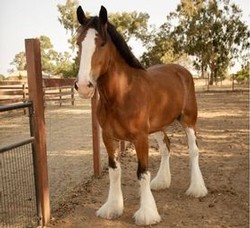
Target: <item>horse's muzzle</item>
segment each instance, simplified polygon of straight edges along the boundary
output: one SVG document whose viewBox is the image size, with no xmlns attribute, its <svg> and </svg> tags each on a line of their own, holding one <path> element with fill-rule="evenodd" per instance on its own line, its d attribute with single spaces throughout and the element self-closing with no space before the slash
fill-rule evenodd
<svg viewBox="0 0 250 228">
<path fill-rule="evenodd" d="M 80 83 L 76 80 L 74 83 L 74 87 L 78 92 L 80 96 L 81 97 L 87 99 L 88 99 L 93 97 L 95 92 L 95 88 L 93 84 L 91 82 L 85 83 Z"/>
</svg>

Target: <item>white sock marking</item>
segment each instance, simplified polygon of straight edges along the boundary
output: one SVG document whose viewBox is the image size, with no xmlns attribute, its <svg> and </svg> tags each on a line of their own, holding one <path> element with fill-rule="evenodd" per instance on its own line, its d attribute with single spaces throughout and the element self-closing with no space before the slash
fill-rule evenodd
<svg viewBox="0 0 250 228">
<path fill-rule="evenodd" d="M 196 138 L 194 130 L 191 128 L 186 128 L 186 132 L 188 140 L 189 152 L 191 167 L 191 182 L 189 187 L 187 191 L 186 192 L 187 195 L 190 195 L 196 197 L 202 197 L 206 195 L 207 194 L 207 190 L 203 179 L 202 174 L 199 167 L 199 150 L 196 143 Z"/>
<path fill-rule="evenodd" d="M 170 156 L 169 151 L 164 141 L 164 138 L 165 136 L 163 132 L 158 132 L 154 134 L 154 136 L 159 146 L 159 148 L 161 156 L 161 161 L 160 166 L 158 172 L 156 176 L 151 182 L 151 189 L 156 190 L 164 189 L 169 187 L 171 183 L 171 177 L 169 161 Z"/>
<path fill-rule="evenodd" d="M 124 205 L 123 204 L 123 197 L 121 187 L 121 169 L 120 164 L 121 163 L 117 162 L 116 163 L 117 168 L 115 169 L 109 168 L 110 187 L 109 190 L 108 198 L 106 202 L 96 213 L 96 215 L 107 219 L 111 219 L 119 217 L 123 212 Z"/>
<path fill-rule="evenodd" d="M 155 201 L 150 188 L 150 174 L 151 173 L 147 172 L 146 173 L 142 175 L 140 181 L 139 179 L 140 187 L 140 193 L 141 197 L 140 202 L 140 207 L 138 211 L 134 214 L 135 222 L 138 225 L 150 225 L 158 223 L 162 220 L 158 212 Z"/>
</svg>

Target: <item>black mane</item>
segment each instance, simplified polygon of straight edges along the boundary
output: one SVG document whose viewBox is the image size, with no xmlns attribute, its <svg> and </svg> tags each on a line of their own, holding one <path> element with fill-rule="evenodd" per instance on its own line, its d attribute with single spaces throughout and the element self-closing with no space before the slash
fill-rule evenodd
<svg viewBox="0 0 250 228">
<path fill-rule="evenodd" d="M 108 22 L 108 25 L 107 30 L 114 44 L 121 55 L 127 63 L 130 66 L 134 68 L 141 69 L 145 69 L 139 61 L 134 55 L 128 46 L 126 42 L 120 33 L 116 30 L 115 26 Z"/>
<path fill-rule="evenodd" d="M 110 36 L 112 41 L 121 55 L 124 59 L 128 65 L 134 68 L 141 69 L 145 70 L 145 69 L 139 61 L 134 55 L 128 46 L 126 42 L 120 33 L 116 30 L 115 26 L 108 22 L 107 31 Z M 103 35 L 103 28 L 101 28 L 99 19 L 96 15 L 95 17 L 90 17 L 86 23 L 86 27 L 90 27 L 94 28 Z"/>
</svg>

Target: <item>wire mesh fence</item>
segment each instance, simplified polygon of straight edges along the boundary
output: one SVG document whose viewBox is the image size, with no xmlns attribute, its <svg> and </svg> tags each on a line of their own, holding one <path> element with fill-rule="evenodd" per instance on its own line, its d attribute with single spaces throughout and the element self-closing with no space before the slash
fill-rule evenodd
<svg viewBox="0 0 250 228">
<path fill-rule="evenodd" d="M 9 227 L 37 227 L 38 221 L 38 215 L 36 197 L 35 178 L 34 174 L 33 147 L 34 138 L 30 136 L 16 142 L 11 141 L 13 140 L 5 140 L 4 136 L 9 130 L 5 120 L 8 119 L 9 124 L 9 117 L 14 120 L 15 115 L 1 112 L 0 120 L 1 120 L 0 140 L 2 141 L 0 144 L 0 227 L 6 228 Z M 16 131 L 18 131 L 18 127 L 24 127 L 25 123 L 18 123 L 21 125 L 16 124 Z M 22 118 L 27 121 L 27 115 Z M 28 134 L 29 136 L 29 128 L 27 127 Z"/>
</svg>

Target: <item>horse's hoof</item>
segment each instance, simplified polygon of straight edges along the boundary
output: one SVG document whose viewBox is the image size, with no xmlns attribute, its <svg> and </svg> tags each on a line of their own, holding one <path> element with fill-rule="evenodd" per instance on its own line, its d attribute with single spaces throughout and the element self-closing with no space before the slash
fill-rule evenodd
<svg viewBox="0 0 250 228">
<path fill-rule="evenodd" d="M 153 225 L 159 223 L 161 220 L 160 214 L 159 216 L 157 209 L 156 211 L 151 208 L 140 208 L 134 215 L 135 223 L 138 225 Z"/>
<path fill-rule="evenodd" d="M 208 191 L 205 185 L 203 184 L 196 186 L 191 185 L 186 192 L 186 195 L 196 197 L 196 198 L 203 197 L 207 195 Z"/>
<path fill-rule="evenodd" d="M 105 203 L 96 213 L 97 216 L 100 217 L 111 220 L 111 219 L 115 219 L 121 216 L 123 212 L 123 206 L 118 204 L 111 205 L 107 203 Z"/>
</svg>

